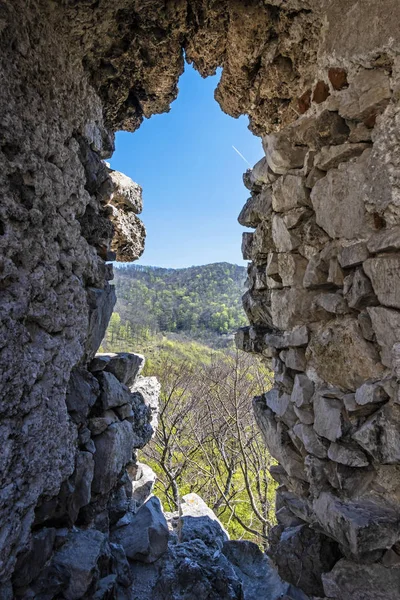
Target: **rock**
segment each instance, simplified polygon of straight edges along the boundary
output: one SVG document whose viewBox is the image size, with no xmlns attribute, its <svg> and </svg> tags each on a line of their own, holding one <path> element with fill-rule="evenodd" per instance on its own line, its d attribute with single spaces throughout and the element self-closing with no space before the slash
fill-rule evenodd
<svg viewBox="0 0 400 600">
<path fill-rule="evenodd" d="M 281 282 L 284 287 L 301 286 L 303 281 L 304 274 L 307 266 L 307 260 L 299 254 L 289 253 L 278 253 L 278 272 Z"/>
<path fill-rule="evenodd" d="M 285 363 L 287 367 L 293 370 L 300 371 L 305 371 L 306 367 L 305 350 L 298 348 L 291 348 L 286 351 L 286 350 L 282 352 L 283 356 L 282 359 Z"/>
<path fill-rule="evenodd" d="M 359 310 L 371 304 L 376 304 L 376 297 L 370 280 L 364 273 L 361 267 L 345 278 L 343 291 L 349 307 Z"/>
<path fill-rule="evenodd" d="M 112 195 L 109 202 L 115 206 L 125 207 L 137 214 L 141 213 L 143 208 L 142 195 L 142 188 L 130 178 L 121 172 L 110 170 L 109 175 L 112 182 L 113 190 Z"/>
<path fill-rule="evenodd" d="M 294 175 L 290 173 L 279 178 L 273 185 L 272 190 L 272 207 L 275 212 L 286 212 L 292 209 L 304 206 L 310 206 L 309 193 L 305 186 L 303 177 L 299 175 Z"/>
<path fill-rule="evenodd" d="M 241 248 L 243 259 L 244 260 L 251 260 L 252 258 L 253 248 L 252 250 L 253 244 L 253 239 L 254 233 L 244 232 L 242 235 L 242 243 Z"/>
<path fill-rule="evenodd" d="M 311 192 L 311 199 L 316 215 L 317 224 L 327 232 L 331 238 L 338 238 L 355 239 L 371 234 L 372 230 L 368 222 L 365 206 L 365 200 L 362 187 L 365 183 L 364 162 L 360 159 L 355 162 L 340 164 L 338 168 L 330 170 L 324 178 L 319 180 L 314 186 Z"/>
<path fill-rule="evenodd" d="M 334 314 L 342 315 L 348 313 L 349 311 L 347 304 L 342 295 L 338 293 L 325 293 L 318 295 L 315 301 L 316 305 L 328 312 Z"/>
<path fill-rule="evenodd" d="M 128 388 L 119 382 L 115 375 L 109 372 L 102 371 L 97 374 L 97 379 L 100 385 L 100 400 L 104 411 L 114 407 L 121 406 L 130 402 L 131 400 L 131 396 Z"/>
<path fill-rule="evenodd" d="M 235 572 L 242 584 L 243 590 L 243 600 L 258 600 L 264 596 L 271 600 L 279 600 L 289 587 L 288 584 L 282 581 L 273 567 L 269 559 L 260 549 L 256 544 L 246 540 L 235 540 L 225 542 L 222 551 L 225 556 L 233 566 Z"/>
<path fill-rule="evenodd" d="M 336 257 L 332 257 L 329 261 L 328 278 L 327 282 L 333 285 L 333 286 L 341 288 L 343 286 L 344 276 L 343 272 Z"/>
<path fill-rule="evenodd" d="M 109 425 L 118 421 L 118 418 L 114 411 L 113 412 L 111 409 L 104 412 L 101 417 L 96 417 L 89 419 L 88 426 L 92 435 L 96 436 L 106 430 Z"/>
<path fill-rule="evenodd" d="M 278 252 L 290 252 L 296 249 L 300 245 L 300 241 L 298 237 L 286 228 L 283 218 L 275 214 L 272 219 L 272 236 L 275 247 Z"/>
<path fill-rule="evenodd" d="M 315 432 L 313 428 L 309 425 L 301 424 L 297 424 L 292 428 L 295 434 L 302 442 L 307 452 L 308 452 L 320 458 L 326 458 L 327 454 L 327 449 L 322 441 Z"/>
<path fill-rule="evenodd" d="M 369 252 L 374 253 L 400 250 L 400 225 L 374 234 L 369 238 L 367 245 Z"/>
<path fill-rule="evenodd" d="M 350 129 L 351 129 L 348 141 L 352 143 L 367 142 L 371 142 L 371 136 L 372 130 L 363 123 L 350 123 Z"/>
<path fill-rule="evenodd" d="M 131 424 L 127 421 L 123 421 L 112 424 L 102 433 L 94 439 L 96 450 L 94 457 L 95 466 L 94 471 L 94 476 L 92 484 L 92 491 L 97 494 L 106 494 L 113 488 L 123 467 L 131 460 L 134 446 L 134 433 Z"/>
<path fill-rule="evenodd" d="M 261 293 L 247 291 L 242 298 L 242 304 L 251 325 L 260 327 L 271 324 L 271 312 L 270 301 L 268 295 Z"/>
<path fill-rule="evenodd" d="M 374 458 L 375 461 L 385 464 L 397 464 L 400 460 L 400 445 L 398 437 L 398 432 L 400 424 L 400 406 L 397 404 L 386 404 L 384 407 L 374 413 L 352 436 L 355 441 Z"/>
<path fill-rule="evenodd" d="M 91 360 L 96 353 L 104 337 L 116 300 L 115 290 L 114 286 L 107 284 L 104 289 L 89 288 L 87 292 L 87 297 L 89 308 L 89 320 L 88 329 L 86 337 L 86 356 L 87 360 Z"/>
<path fill-rule="evenodd" d="M 363 406 L 369 404 L 381 403 L 389 399 L 389 397 L 382 386 L 378 383 L 366 382 L 356 390 L 355 398 L 356 404 Z"/>
<path fill-rule="evenodd" d="M 132 485 L 132 499 L 134 500 L 137 507 L 142 505 L 149 498 L 152 493 L 157 476 L 149 466 L 143 463 L 138 462 L 133 466 L 128 467 L 128 472 Z"/>
<path fill-rule="evenodd" d="M 268 215 L 271 212 L 272 196 L 270 188 L 265 188 L 258 194 L 254 195 L 248 199 L 245 205 L 239 215 L 238 222 L 245 227 L 257 227 Z"/>
<path fill-rule="evenodd" d="M 148 443 L 155 432 L 157 428 L 158 420 L 159 398 L 161 386 L 156 377 L 147 377 L 139 376 L 131 390 L 131 396 L 133 408 L 135 416 L 134 427 L 136 430 L 136 435 L 138 435 L 138 427 L 143 428 L 142 434 L 139 436 L 143 438 L 143 445 Z M 140 409 L 143 405 L 147 409 L 143 411 Z"/>
<path fill-rule="evenodd" d="M 82 420 L 87 416 L 91 408 L 94 404 L 99 394 L 99 385 L 97 380 L 86 370 L 76 366 L 71 372 L 70 380 L 67 388 L 66 401 L 68 411 L 72 413 L 76 413 L 75 419 Z"/>
<path fill-rule="evenodd" d="M 278 349 L 290 347 L 297 347 L 306 346 L 309 339 L 308 330 L 306 326 L 296 326 L 290 331 L 286 331 L 283 333 L 271 333 L 265 334 L 264 339 L 266 344 Z"/>
<path fill-rule="evenodd" d="M 348 501 L 344 502 L 326 492 L 322 492 L 314 502 L 313 507 L 318 521 L 325 531 L 351 552 L 355 556 L 361 557 L 365 553 L 390 547 L 400 538 L 400 519 L 398 513 L 391 507 L 377 503 L 371 500 L 355 502 Z"/>
<path fill-rule="evenodd" d="M 347 143 L 333 146 L 324 146 L 316 156 L 314 164 L 319 170 L 327 171 L 330 169 L 337 168 L 339 164 L 350 160 L 361 155 L 365 149 L 369 147 L 369 144 L 365 143 Z"/>
<path fill-rule="evenodd" d="M 123 352 L 125 353 L 97 354 L 91 363 L 90 368 L 91 372 L 103 370 L 112 374 L 123 384 L 129 387 L 133 385 L 138 375 L 140 375 L 145 363 L 145 357 L 139 354 Z"/>
<path fill-rule="evenodd" d="M 326 175 L 326 172 L 325 172 L 321 170 L 316 167 L 312 167 L 312 168 L 307 176 L 305 183 L 306 187 L 310 189 L 312 189 L 316 183 Z"/>
<path fill-rule="evenodd" d="M 116 527 L 111 533 L 111 539 L 113 543 L 120 544 L 123 548 L 128 559 L 132 560 L 136 560 L 147 563 L 151 563 L 157 560 L 167 551 L 169 534 L 168 526 L 159 501 L 157 497 L 152 497 L 142 506 L 135 515 L 131 514 L 129 522 Z"/>
<path fill-rule="evenodd" d="M 365 467 L 369 465 L 369 462 L 366 456 L 359 448 L 346 446 L 346 445 L 335 443 L 331 443 L 328 450 L 328 458 L 338 463 L 346 465 L 352 467 Z"/>
<path fill-rule="evenodd" d="M 302 167 L 305 159 L 307 148 L 303 146 L 293 146 L 286 136 L 278 133 L 268 135 L 263 138 L 263 146 L 266 154 L 266 158 L 268 165 L 273 172 L 279 174 L 284 174 L 289 170 L 295 168 Z"/>
<path fill-rule="evenodd" d="M 115 407 L 115 411 L 121 421 L 122 420 L 127 419 L 131 421 L 134 419 L 135 415 L 131 404 L 125 404 L 121 406 Z"/>
<path fill-rule="evenodd" d="M 301 423 L 303 423 L 307 425 L 312 425 L 314 422 L 314 413 L 312 407 L 300 408 L 295 405 L 293 408 L 295 415 L 297 416 Z"/>
<path fill-rule="evenodd" d="M 336 112 L 328 110 L 322 110 L 319 114 L 305 115 L 296 121 L 292 126 L 281 132 L 281 136 L 286 135 L 287 138 L 292 138 L 296 144 L 307 146 L 312 150 L 316 151 L 329 144 L 331 145 L 342 144 L 347 140 L 349 133 L 349 129 L 344 120 Z"/>
<path fill-rule="evenodd" d="M 312 256 L 309 261 L 306 268 L 303 279 L 303 286 L 308 289 L 316 289 L 320 287 L 326 287 L 328 284 L 328 271 L 329 269 L 328 264 L 322 257 L 321 253 L 317 253 Z"/>
<path fill-rule="evenodd" d="M 339 262 L 342 268 L 347 268 L 356 266 L 364 262 L 368 258 L 369 254 L 366 243 L 364 242 L 357 242 L 343 247 L 339 255 Z"/>
<path fill-rule="evenodd" d="M 271 224 L 270 220 L 266 220 L 261 222 L 257 227 L 253 235 L 251 252 L 252 252 L 251 258 L 254 260 L 259 259 L 263 259 L 268 257 L 268 253 L 274 250 L 274 244 L 272 234 Z"/>
<path fill-rule="evenodd" d="M 274 388 L 268 392 L 264 394 L 265 401 L 267 406 L 278 416 L 283 416 L 285 413 L 288 407 L 290 399 L 290 395 L 283 393 L 283 394 L 276 388 Z"/>
<path fill-rule="evenodd" d="M 316 393 L 314 397 L 314 416 L 315 414 L 314 427 L 315 431 L 321 436 L 328 439 L 333 442 L 342 436 L 343 431 L 342 426 L 342 413 L 343 407 L 341 401 L 336 399 L 328 398 Z"/>
<path fill-rule="evenodd" d="M 250 189 L 258 190 L 269 183 L 273 182 L 277 176 L 269 169 L 266 157 L 261 158 L 250 171 L 249 180 L 250 185 Z"/>
<path fill-rule="evenodd" d="M 81 600 L 93 582 L 97 580 L 99 576 L 99 562 L 105 552 L 106 536 L 98 531 L 94 530 L 77 530 L 69 533 L 66 540 L 61 549 L 56 552 L 51 561 L 51 567 L 58 573 L 60 573 L 63 583 L 63 597 L 67 600 Z"/>
<path fill-rule="evenodd" d="M 400 258 L 396 255 L 383 257 L 371 258 L 363 262 L 363 268 L 370 279 L 374 290 L 380 303 L 386 306 L 396 308 L 400 308 Z"/>
<path fill-rule="evenodd" d="M 302 459 L 292 448 L 284 426 L 275 420 L 273 413 L 267 406 L 264 396 L 254 398 L 253 405 L 255 417 L 263 435 L 266 444 L 272 456 L 276 458 L 290 476 L 303 480 L 305 480 L 304 469 Z"/>
<path fill-rule="evenodd" d="M 322 576 L 325 594 L 331 598 L 336 598 L 342 600 L 397 600 L 400 587 L 400 567 L 388 568 L 378 563 L 372 564 L 362 564 L 353 562 L 345 559 L 340 559 L 336 564 L 331 572 L 327 573 Z"/>
<path fill-rule="evenodd" d="M 363 310 L 358 314 L 357 319 L 361 329 L 363 335 L 366 340 L 371 341 L 375 341 L 375 334 L 372 326 L 372 322 L 370 317 L 367 311 Z"/>
<path fill-rule="evenodd" d="M 132 582 L 132 576 L 129 563 L 126 556 L 125 552 L 122 546 L 118 544 L 110 543 L 110 549 L 113 562 L 113 570 L 116 574 L 116 582 L 125 587 L 129 587 Z"/>
<path fill-rule="evenodd" d="M 312 336 L 306 354 L 309 365 L 314 367 L 322 379 L 331 384 L 351 391 L 357 389 L 366 379 L 379 379 L 384 370 L 379 360 L 378 354 L 373 344 L 366 341 L 362 335 L 359 325 L 355 319 L 348 317 L 343 317 L 318 328 Z M 346 348 L 345 354 L 342 349 Z"/>
<path fill-rule="evenodd" d="M 115 574 L 111 574 L 99 580 L 95 592 L 92 596 L 93 600 L 106 600 L 116 594 L 116 580 L 117 578 Z"/>
<path fill-rule="evenodd" d="M 318 310 L 315 309 L 313 303 L 317 293 L 305 290 L 294 288 L 285 288 L 281 290 L 271 290 L 271 308 L 272 322 L 275 327 L 282 330 L 290 330 L 297 326 L 305 325 L 311 322 L 318 320 Z"/>
<path fill-rule="evenodd" d="M 368 307 L 367 311 L 371 319 L 373 330 L 376 336 L 376 339 L 381 348 L 381 359 L 383 364 L 390 368 L 392 363 L 392 350 L 395 343 L 397 343 L 400 338 L 400 312 L 382 307 Z"/>
<path fill-rule="evenodd" d="M 340 554 L 336 543 L 321 533 L 313 530 L 307 525 L 301 525 L 289 528 L 282 532 L 276 541 L 271 540 L 270 554 L 278 569 L 280 576 L 285 580 L 299 587 L 308 594 L 319 596 L 323 596 L 322 574 L 330 570 L 338 559 Z"/>
<path fill-rule="evenodd" d="M 53 528 L 44 528 L 33 534 L 30 541 L 28 549 L 18 556 L 13 576 L 14 588 L 22 588 L 28 585 L 38 576 L 50 557 L 52 553 L 57 531 Z"/>
<path fill-rule="evenodd" d="M 388 103 L 391 96 L 389 75 L 384 70 L 374 69 L 365 69 L 361 68 L 357 74 L 350 83 L 349 87 L 343 91 L 340 96 L 339 113 L 343 118 L 364 121 L 372 116 L 382 112 Z"/>
<path fill-rule="evenodd" d="M 295 208 L 284 214 L 283 219 L 285 225 L 288 229 L 292 229 L 302 223 L 303 221 L 311 216 L 311 213 L 309 209 L 304 207 Z"/>
</svg>

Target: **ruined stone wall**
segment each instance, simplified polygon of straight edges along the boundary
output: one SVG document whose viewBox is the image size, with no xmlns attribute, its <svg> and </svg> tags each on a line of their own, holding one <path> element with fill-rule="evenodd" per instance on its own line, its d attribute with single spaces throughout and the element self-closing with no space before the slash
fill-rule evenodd
<svg viewBox="0 0 400 600">
<path fill-rule="evenodd" d="M 398 60 L 386 54 L 375 58 L 374 66 L 345 69 L 339 66 L 327 68 L 311 91 L 304 115 L 278 133 L 262 138 L 266 156 L 244 178 L 252 194 L 238 218 L 241 224 L 256 230 L 243 236 L 243 255 L 250 260 L 247 292 L 243 303 L 252 326 L 238 332 L 238 347 L 270 357 L 275 375 L 275 388 L 254 400 L 255 414 L 269 450 L 279 463 L 271 472 L 280 485 L 277 494 L 277 525 L 271 535 L 271 553 L 282 576 L 311 594 L 343 600 L 384 598 L 394 600 L 400 595 L 400 410 L 398 390 L 400 335 L 400 208 L 397 190 L 399 151 Z"/>
<path fill-rule="evenodd" d="M 251 130 L 264 136 L 265 158 L 245 179 L 253 194 L 240 216 L 241 223 L 256 230 L 244 236 L 244 256 L 251 261 L 245 305 L 252 326 L 238 334 L 238 345 L 273 359 L 277 388 L 255 401 L 256 414 L 272 454 L 279 460 L 273 475 L 281 482 L 277 499 L 278 526 L 271 541 L 272 554 L 282 574 L 310 594 L 341 600 L 394 599 L 399 596 L 399 419 L 397 398 L 399 307 L 398 95 L 400 42 L 398 0 L 244 0 L 120 0 L 113 2 L 102 0 L 4 0 L 0 5 L 0 191 L 0 371 L 1 449 L 0 598 L 42 597 L 91 598 L 123 597 L 130 585 L 125 554 L 110 545 L 110 529 L 126 511 L 124 526 L 131 528 L 135 449 L 149 439 L 156 383 L 140 380 L 132 356 L 94 359 L 114 304 L 111 259 L 132 260 L 143 252 L 144 228 L 136 215 L 141 209 L 141 189 L 121 174 L 111 173 L 102 160 L 111 154 L 115 129 L 135 130 L 144 118 L 167 110 L 177 93 L 177 81 L 186 57 L 205 77 L 223 65 L 223 75 L 215 95 L 223 110 L 232 115 L 249 114 Z M 236 582 L 231 597 L 241 597 Z"/>
</svg>

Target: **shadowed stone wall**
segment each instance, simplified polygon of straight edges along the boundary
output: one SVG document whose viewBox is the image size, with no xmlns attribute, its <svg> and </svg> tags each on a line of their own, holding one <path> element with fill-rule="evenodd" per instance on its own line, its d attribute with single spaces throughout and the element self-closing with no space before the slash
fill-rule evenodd
<svg viewBox="0 0 400 600">
<path fill-rule="evenodd" d="M 399 597 L 399 421 L 397 395 L 400 314 L 398 161 L 399 9 L 396 0 L 223 1 L 63 0 L 4 1 L 0 6 L 1 85 L 0 324 L 1 495 L 0 554 L 0 590 L 4 598 L 37 597 L 47 587 L 48 597 L 94 597 L 98 579 L 107 593 L 105 578 L 124 562 L 112 555 L 108 539 L 110 525 L 129 509 L 132 480 L 127 473 L 134 449 L 149 440 L 155 382 L 142 382 L 129 357 L 113 359 L 127 371 L 93 362 L 115 301 L 110 260 L 133 260 L 143 252 L 144 228 L 136 215 L 141 209 L 141 189 L 121 174 L 111 173 L 103 161 L 113 150 L 113 132 L 120 128 L 134 131 L 144 118 L 167 110 L 177 93 L 177 81 L 186 57 L 206 77 L 222 64 L 224 73 L 215 95 L 223 110 L 232 115 L 249 114 L 252 131 L 263 136 L 266 158 L 245 178 L 252 195 L 239 220 L 256 231 L 244 234 L 244 257 L 250 260 L 249 289 L 244 299 L 251 327 L 238 333 L 238 346 L 273 359 L 276 388 L 255 401 L 256 414 L 270 450 L 280 464 L 273 471 L 280 484 L 277 501 L 279 525 L 271 541 L 272 554 L 283 576 L 311 594 L 340 600 Z M 68 559 L 78 546 L 89 559 L 82 589 L 70 591 Z M 130 583 L 121 575 L 114 587 Z M 78 524 L 80 535 L 67 528 Z M 49 568 L 54 588 L 48 588 Z"/>
</svg>

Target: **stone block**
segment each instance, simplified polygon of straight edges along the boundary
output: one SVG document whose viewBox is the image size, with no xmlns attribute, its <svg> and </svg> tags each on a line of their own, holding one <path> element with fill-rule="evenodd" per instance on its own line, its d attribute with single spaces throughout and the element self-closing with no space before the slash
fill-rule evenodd
<svg viewBox="0 0 400 600">
<path fill-rule="evenodd" d="M 307 265 L 307 260 L 299 254 L 281 253 L 278 256 L 278 271 L 281 282 L 284 287 L 297 287 L 302 285 L 303 280 Z"/>
<path fill-rule="evenodd" d="M 286 212 L 299 207 L 310 206 L 311 202 L 309 198 L 309 193 L 304 184 L 304 180 L 302 176 L 289 173 L 280 178 L 273 184 L 272 191 L 272 207 L 275 212 Z"/>
<path fill-rule="evenodd" d="M 344 600 L 398 600 L 400 585 L 400 567 L 398 566 L 390 569 L 379 563 L 371 564 L 365 564 L 344 559 L 340 559 L 336 564 L 331 572 L 322 575 L 324 590 L 326 597 Z"/>
<path fill-rule="evenodd" d="M 382 307 L 368 307 L 367 311 L 371 319 L 372 327 L 381 350 L 380 352 L 382 363 L 389 368 L 392 366 L 392 351 L 394 344 L 398 342 L 400 338 L 400 312 L 395 310 Z"/>
<path fill-rule="evenodd" d="M 271 211 L 272 200 L 272 196 L 270 188 L 264 188 L 262 191 L 249 198 L 238 216 L 238 222 L 245 227 L 257 227 L 268 215 Z"/>
<path fill-rule="evenodd" d="M 290 169 L 302 167 L 305 159 L 307 148 L 303 146 L 296 146 L 291 143 L 287 136 L 283 133 L 275 133 L 263 137 L 263 146 L 266 154 L 266 158 L 268 165 L 273 172 L 279 174 L 284 174 Z"/>
<path fill-rule="evenodd" d="M 242 252 L 243 260 L 251 260 L 252 258 L 252 252 L 253 238 L 254 234 L 249 232 L 244 232 L 242 235 L 242 241 L 241 250 Z"/>
<path fill-rule="evenodd" d="M 317 320 L 321 315 L 321 310 L 315 308 L 314 303 L 317 292 L 310 291 L 297 288 L 285 288 L 281 290 L 271 290 L 271 308 L 272 324 L 277 328 L 283 330 L 289 330 L 299 325 L 304 325 Z"/>
<path fill-rule="evenodd" d="M 338 258 L 340 264 L 342 268 L 347 268 L 356 266 L 364 262 L 368 258 L 369 254 L 366 243 L 362 241 L 363 242 L 357 242 L 343 247 L 340 253 Z"/>
<path fill-rule="evenodd" d="M 293 431 L 297 437 L 301 440 L 307 452 L 322 459 L 326 458 L 327 454 L 327 448 L 320 437 L 316 433 L 312 426 L 303 424 L 298 424 L 293 427 Z"/>
<path fill-rule="evenodd" d="M 94 440 L 96 451 L 94 455 L 94 476 L 92 484 L 92 491 L 97 494 L 105 494 L 109 492 L 116 483 L 120 473 L 123 468 L 132 458 L 132 454 L 134 446 L 134 433 L 131 424 L 127 421 L 123 421 L 111 424 L 104 432 L 97 436 Z"/>
<path fill-rule="evenodd" d="M 305 371 L 306 367 L 306 363 L 305 352 L 303 349 L 297 348 L 290 348 L 282 352 L 282 359 L 285 363 L 287 368 L 297 371 Z"/>
<path fill-rule="evenodd" d="M 290 230 L 286 226 L 284 222 L 283 218 L 275 214 L 272 219 L 272 236 L 273 242 L 275 249 L 279 252 L 291 252 L 297 248 L 301 243 L 299 238 Z"/>
<path fill-rule="evenodd" d="M 321 436 L 333 442 L 342 437 L 343 431 L 343 418 L 342 414 L 343 408 L 343 403 L 339 400 L 330 398 L 326 398 L 317 392 L 314 397 L 313 401 L 314 413 L 314 430 Z"/>
<path fill-rule="evenodd" d="M 398 464 L 400 461 L 400 441 L 399 437 L 400 419 L 400 405 L 396 404 L 386 404 L 385 406 L 373 414 L 352 436 L 355 441 L 366 451 L 372 456 L 374 460 L 383 464 Z"/>
<path fill-rule="evenodd" d="M 98 353 L 92 361 L 90 365 L 90 369 L 92 372 L 105 371 L 113 374 L 121 383 L 126 385 L 129 387 L 134 384 L 135 379 L 141 372 L 145 363 L 145 359 L 143 355 L 127 352 L 122 352 L 120 353 L 111 353 L 107 354 L 103 353 Z"/>
<path fill-rule="evenodd" d="M 372 404 L 381 403 L 387 401 L 389 397 L 385 390 L 380 383 L 366 382 L 356 390 L 355 399 L 356 403 L 361 406 L 368 404 Z"/>
<path fill-rule="evenodd" d="M 115 290 L 114 286 L 107 284 L 104 289 L 89 288 L 87 292 L 89 311 L 89 321 L 86 339 L 86 355 L 87 360 L 91 360 L 96 353 L 103 339 L 113 310 L 116 300 Z"/>
<path fill-rule="evenodd" d="M 380 303 L 386 306 L 396 308 L 400 308 L 400 257 L 395 255 L 391 255 L 383 257 L 370 258 L 363 263 L 363 268 L 370 279 L 374 290 Z"/>
<path fill-rule="evenodd" d="M 97 373 L 97 378 L 100 385 L 100 402 L 104 411 L 117 406 L 121 406 L 130 402 L 130 393 L 128 387 L 119 382 L 119 380 L 110 372 L 104 371 Z"/>
<path fill-rule="evenodd" d="M 347 445 L 335 443 L 331 443 L 328 450 L 328 458 L 333 461 L 350 467 L 365 467 L 369 465 L 369 462 L 365 454 L 358 448 Z"/>
<path fill-rule="evenodd" d="M 383 111 L 389 102 L 391 97 L 390 80 L 389 76 L 383 69 L 365 69 L 361 68 L 357 74 L 352 80 L 348 88 L 343 91 L 340 95 L 339 114 L 343 117 L 347 119 L 363 121 Z"/>
<path fill-rule="evenodd" d="M 361 155 L 365 149 L 369 147 L 369 144 L 365 143 L 347 143 L 333 146 L 324 146 L 316 156 L 314 164 L 318 168 L 323 171 L 327 171 L 330 169 L 337 168 L 339 164 L 350 160 Z"/>
<path fill-rule="evenodd" d="M 118 206 L 125 207 L 137 214 L 141 213 L 143 208 L 142 195 L 142 188 L 130 178 L 121 172 L 110 170 L 109 175 L 112 182 L 112 187 L 113 189 L 110 201 L 113 205 Z"/>
<path fill-rule="evenodd" d="M 299 408 L 303 408 L 311 404 L 312 399 L 314 392 L 314 383 L 304 374 L 296 374 L 294 380 L 294 384 L 291 396 L 291 401 Z"/>
<path fill-rule="evenodd" d="M 76 413 L 76 418 L 81 420 L 86 418 L 91 408 L 96 401 L 99 394 L 99 385 L 97 379 L 85 369 L 80 367 L 75 367 L 71 372 L 70 380 L 68 386 L 66 396 L 66 402 L 67 408 L 70 413 Z"/>
<path fill-rule="evenodd" d="M 369 305 L 378 303 L 370 280 L 365 274 L 362 268 L 360 267 L 345 278 L 343 289 L 344 296 L 350 308 L 360 310 Z"/>
<path fill-rule="evenodd" d="M 290 347 L 296 347 L 307 346 L 309 339 L 309 335 L 308 330 L 306 326 L 296 326 L 290 331 L 271 333 L 265 334 L 264 339 L 266 344 L 275 348 L 280 349 Z"/>
<path fill-rule="evenodd" d="M 374 253 L 400 250 L 400 226 L 396 226 L 387 230 L 387 229 L 379 232 L 372 235 L 368 241 L 367 245 L 369 252 Z"/>
</svg>

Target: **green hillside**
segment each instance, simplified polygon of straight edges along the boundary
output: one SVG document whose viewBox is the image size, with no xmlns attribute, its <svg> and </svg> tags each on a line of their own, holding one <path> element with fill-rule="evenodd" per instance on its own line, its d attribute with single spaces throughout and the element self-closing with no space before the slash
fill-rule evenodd
<svg viewBox="0 0 400 600">
<path fill-rule="evenodd" d="M 167 269 L 135 265 L 131 265 L 115 269 L 115 284 L 118 299 L 109 329 L 109 336 L 117 338 L 136 339 L 141 340 L 160 332 L 179 334 L 191 338 L 211 342 L 226 334 L 230 334 L 247 322 L 241 303 L 246 272 L 246 268 L 226 263 L 213 264 L 182 269 Z"/>
</svg>

